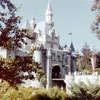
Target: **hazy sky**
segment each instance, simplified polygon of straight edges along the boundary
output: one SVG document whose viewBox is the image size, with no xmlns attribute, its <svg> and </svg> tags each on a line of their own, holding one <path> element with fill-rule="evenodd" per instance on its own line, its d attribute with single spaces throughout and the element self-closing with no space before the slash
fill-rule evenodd
<svg viewBox="0 0 100 100">
<path fill-rule="evenodd" d="M 100 40 L 98 40 L 94 34 L 92 34 L 90 27 L 92 23 L 95 18 L 94 12 L 91 11 L 91 7 L 93 4 L 93 0 L 51 0 L 51 4 L 54 15 L 53 20 L 54 20 L 56 32 L 58 32 L 60 36 L 60 44 L 63 45 L 66 43 L 69 46 L 71 42 L 71 36 L 68 35 L 68 33 L 72 32 L 72 40 L 76 50 L 81 50 L 85 42 L 86 42 L 90 45 L 91 49 L 93 48 L 93 44 L 95 45 L 95 49 L 96 49 L 100 50 Z M 35 17 L 36 21 L 36 23 L 43 21 L 45 18 L 45 14 L 44 16 L 47 6 L 47 4 L 48 0 L 11 0 L 17 5 L 22 5 L 21 9 L 19 9 L 18 14 L 18 15 L 23 16 L 22 22 L 21 25 L 23 25 L 25 20 L 28 19 L 30 21 L 32 17 Z"/>
</svg>

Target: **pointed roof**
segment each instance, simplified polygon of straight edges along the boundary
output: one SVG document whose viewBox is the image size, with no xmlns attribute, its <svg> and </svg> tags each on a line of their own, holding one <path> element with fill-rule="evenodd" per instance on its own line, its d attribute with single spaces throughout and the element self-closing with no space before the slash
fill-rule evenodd
<svg viewBox="0 0 100 100">
<path fill-rule="evenodd" d="M 50 0 L 48 0 L 48 3 L 47 10 L 52 11 Z"/>
<path fill-rule="evenodd" d="M 31 20 L 30 25 L 33 30 L 34 28 L 35 22 L 35 18 L 33 17 Z"/>
<path fill-rule="evenodd" d="M 68 47 L 66 43 L 64 47 L 65 48 L 67 48 Z"/>
<path fill-rule="evenodd" d="M 27 21 L 29 20 L 26 20 L 22 28 L 26 29 L 30 29 L 31 27 L 29 22 Z"/>
<path fill-rule="evenodd" d="M 49 15 L 53 16 L 51 5 L 50 0 L 48 0 L 47 10 L 46 11 L 45 15 Z"/>
<path fill-rule="evenodd" d="M 70 48 L 72 52 L 75 52 L 75 48 L 74 47 L 73 42 L 71 42 Z"/>
<path fill-rule="evenodd" d="M 30 24 L 35 24 L 35 19 L 34 16 L 31 20 Z"/>
</svg>

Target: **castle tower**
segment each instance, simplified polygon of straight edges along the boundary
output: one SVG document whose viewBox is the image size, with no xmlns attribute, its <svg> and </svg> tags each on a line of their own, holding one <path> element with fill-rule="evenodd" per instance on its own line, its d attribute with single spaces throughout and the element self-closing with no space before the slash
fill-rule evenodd
<svg viewBox="0 0 100 100">
<path fill-rule="evenodd" d="M 46 47 L 49 48 L 53 48 L 58 49 L 59 47 L 59 38 L 56 33 L 55 31 L 53 19 L 53 14 L 51 6 L 50 0 L 48 0 L 47 9 L 45 13 L 45 33 L 47 37 L 46 38 L 47 43 L 46 41 Z M 49 42 L 48 43 L 48 41 L 49 41 Z"/>
<path fill-rule="evenodd" d="M 72 72 L 76 71 L 76 62 L 75 49 L 72 41 L 70 47 L 72 54 L 72 56 L 70 62 L 71 60 L 70 65 L 70 71 Z"/>
<path fill-rule="evenodd" d="M 47 11 L 46 9 L 45 18 L 46 23 L 50 25 L 53 24 L 52 18 L 53 16 L 53 14 L 51 6 L 50 0 L 48 0 Z"/>
</svg>

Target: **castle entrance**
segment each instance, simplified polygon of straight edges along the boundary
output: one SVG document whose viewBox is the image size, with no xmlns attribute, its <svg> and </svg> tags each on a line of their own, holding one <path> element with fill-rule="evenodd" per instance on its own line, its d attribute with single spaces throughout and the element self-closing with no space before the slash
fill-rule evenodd
<svg viewBox="0 0 100 100">
<path fill-rule="evenodd" d="M 59 65 L 55 65 L 54 67 L 53 65 L 52 74 L 52 78 L 60 78 L 61 77 L 61 73 Z"/>
<path fill-rule="evenodd" d="M 64 78 L 61 77 L 61 69 L 59 65 L 54 65 L 52 69 L 52 86 L 57 86 L 61 88 L 63 87 L 64 91 L 66 86 L 66 85 L 64 81 Z"/>
</svg>

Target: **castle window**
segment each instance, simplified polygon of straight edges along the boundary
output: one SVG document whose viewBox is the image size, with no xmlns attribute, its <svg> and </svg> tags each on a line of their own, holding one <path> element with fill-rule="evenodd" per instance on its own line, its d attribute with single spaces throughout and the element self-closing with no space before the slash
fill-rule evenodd
<svg viewBox="0 0 100 100">
<path fill-rule="evenodd" d="M 58 55 L 58 61 L 62 61 L 60 59 L 60 55 Z"/>
<path fill-rule="evenodd" d="M 53 44 L 51 44 L 51 48 L 53 48 Z"/>
<path fill-rule="evenodd" d="M 52 33 L 52 40 L 54 40 L 54 33 Z"/>
</svg>

